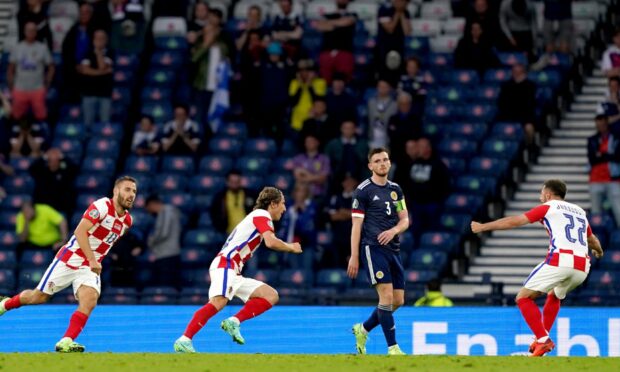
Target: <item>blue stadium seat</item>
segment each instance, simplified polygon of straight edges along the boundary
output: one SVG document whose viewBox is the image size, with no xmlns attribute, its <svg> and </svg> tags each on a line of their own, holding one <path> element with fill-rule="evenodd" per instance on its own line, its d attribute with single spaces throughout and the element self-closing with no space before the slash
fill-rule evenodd
<svg viewBox="0 0 620 372">
<path fill-rule="evenodd" d="M 35 288 L 39 283 L 42 278 L 46 269 L 45 265 L 40 267 L 32 268 L 24 268 L 19 270 L 18 286 L 18 290 Z"/>
<path fill-rule="evenodd" d="M 198 247 L 184 247 L 181 251 L 181 262 L 184 268 L 199 268 L 206 267 L 205 265 L 209 264 L 213 257 L 212 255 L 207 253 L 207 251 L 202 248 Z"/>
<path fill-rule="evenodd" d="M 464 234 L 470 231 L 471 216 L 467 214 L 454 214 L 450 213 L 448 214 L 443 214 L 440 218 L 439 226 L 443 229 L 448 231 L 452 231 L 460 234 Z"/>
<path fill-rule="evenodd" d="M 208 288 L 210 283 L 209 269 L 185 269 L 187 270 L 182 270 L 181 274 L 181 278 L 184 286 L 193 286 L 201 288 Z"/>
<path fill-rule="evenodd" d="M 522 65 L 527 66 L 528 62 L 526 54 L 522 52 L 501 52 L 496 54 L 502 65 L 510 67 L 517 63 Z"/>
<path fill-rule="evenodd" d="M 453 65 L 453 53 L 429 53 L 427 62 L 430 67 L 439 70 L 444 69 Z"/>
<path fill-rule="evenodd" d="M 454 70 L 449 72 L 444 75 L 445 82 L 449 84 L 459 84 L 462 86 L 474 86 L 479 84 L 479 76 L 476 70 Z"/>
<path fill-rule="evenodd" d="M 16 255 L 15 251 L 11 250 L 0 250 L 0 268 L 5 269 L 12 269 L 16 267 L 17 263 Z M 2 287 L 1 283 L 0 287 Z"/>
<path fill-rule="evenodd" d="M 204 305 L 208 300 L 208 288 L 197 287 L 195 288 L 183 288 L 180 293 L 179 298 L 179 304 L 188 305 Z"/>
<path fill-rule="evenodd" d="M 217 133 L 218 136 L 234 138 L 239 139 L 245 139 L 247 136 L 247 125 L 242 122 L 229 122 L 220 126 Z"/>
<path fill-rule="evenodd" d="M 204 172 L 210 175 L 219 175 L 224 176 L 228 174 L 233 168 L 233 158 L 226 156 L 213 155 L 209 155 L 204 157 L 200 160 L 199 169 L 200 173 Z"/>
<path fill-rule="evenodd" d="M 268 249 L 264 249 L 256 256 L 258 268 L 263 269 L 271 269 L 275 267 L 281 267 L 283 263 L 283 256 L 280 252 L 276 252 L 272 250 Z"/>
<path fill-rule="evenodd" d="M 464 213 L 469 213 L 475 215 L 480 209 L 483 205 L 484 200 L 482 196 L 478 196 L 460 193 L 452 193 L 448 198 L 445 203 L 445 212 Z"/>
<path fill-rule="evenodd" d="M 241 182 L 243 187 L 249 190 L 256 192 L 260 191 L 264 185 L 264 183 L 263 178 L 259 176 L 243 175 L 242 174 Z"/>
<path fill-rule="evenodd" d="M 111 184 L 112 180 L 109 176 L 104 173 L 94 172 L 86 172 L 79 176 L 78 176 L 75 182 L 76 187 L 79 192 L 87 192 L 95 194 L 107 194 L 111 188 Z"/>
<path fill-rule="evenodd" d="M 128 107 L 131 102 L 132 97 L 131 94 L 131 89 L 128 87 L 118 86 L 113 88 L 112 99 L 113 105 L 119 105 L 123 107 Z"/>
<path fill-rule="evenodd" d="M 13 230 L 15 227 L 16 221 L 16 217 L 18 213 L 18 211 L 14 210 L 5 210 L 1 208 L 0 209 L 0 230 Z"/>
<path fill-rule="evenodd" d="M 458 248 L 458 245 L 460 238 L 457 234 L 446 232 L 424 232 L 420 238 L 420 246 L 428 249 L 450 253 L 455 253 Z"/>
<path fill-rule="evenodd" d="M 593 214 L 589 216 L 589 221 L 591 228 L 596 235 L 600 235 L 602 234 L 606 235 L 611 234 L 614 230 L 616 225 L 613 218 L 607 213 L 601 214 Z"/>
<path fill-rule="evenodd" d="M 71 139 L 81 141 L 85 136 L 85 128 L 83 124 L 75 123 L 58 123 L 54 131 L 54 138 L 59 139 L 61 138 L 66 139 Z"/>
<path fill-rule="evenodd" d="M 346 271 L 342 269 L 324 269 L 318 271 L 316 281 L 316 287 L 329 287 L 336 288 L 342 290 L 350 286 L 351 282 L 347 275 Z"/>
<path fill-rule="evenodd" d="M 121 69 L 114 72 L 113 76 L 114 84 L 117 87 L 129 87 L 133 85 L 134 80 L 133 73 L 130 71 Z"/>
<path fill-rule="evenodd" d="M 297 145 L 294 141 L 289 139 L 285 139 L 282 144 L 280 151 L 280 156 L 286 158 L 295 156 L 296 154 L 300 152 L 300 151 Z"/>
<path fill-rule="evenodd" d="M 271 160 L 267 157 L 255 157 L 258 155 L 250 155 L 241 157 L 237 160 L 235 168 L 239 170 L 242 174 L 247 175 L 263 175 L 268 174 L 270 168 L 270 164 Z"/>
<path fill-rule="evenodd" d="M 83 160 L 81 170 L 83 174 L 90 175 L 94 173 L 103 176 L 111 177 L 115 173 L 116 167 L 116 163 L 112 158 L 99 156 L 95 157 L 87 157 Z"/>
<path fill-rule="evenodd" d="M 142 114 L 149 115 L 153 117 L 155 123 L 164 123 L 170 121 L 173 117 L 173 110 L 171 104 L 167 102 L 150 102 L 142 106 Z"/>
<path fill-rule="evenodd" d="M 6 211 L 15 211 L 21 209 L 22 205 L 27 201 L 31 200 L 31 196 L 27 194 L 17 194 L 7 195 L 5 199 L 0 200 L 0 209 Z"/>
<path fill-rule="evenodd" d="M 4 180 L 3 184 L 5 191 L 9 194 L 33 194 L 35 184 L 33 178 L 29 174 L 25 174 L 16 175 L 9 177 Z"/>
<path fill-rule="evenodd" d="M 183 51 L 187 49 L 188 45 L 186 39 L 182 37 L 172 36 L 158 36 L 154 38 L 156 50 L 171 51 Z"/>
<path fill-rule="evenodd" d="M 528 78 L 535 82 L 538 87 L 547 86 L 555 89 L 558 88 L 562 81 L 561 75 L 558 71 L 552 70 L 542 70 L 544 71 L 530 72 L 528 74 Z"/>
<path fill-rule="evenodd" d="M 452 138 L 460 138 L 475 142 L 480 141 L 485 135 L 487 131 L 487 125 L 481 122 L 475 123 L 460 123 L 456 122 L 445 126 L 444 128 L 446 135 Z"/>
<path fill-rule="evenodd" d="M 183 246 L 188 247 L 198 247 L 209 248 L 211 251 L 213 247 L 220 247 L 223 245 L 225 238 L 223 235 L 212 229 L 204 228 L 188 230 L 184 235 L 183 240 Z"/>
<path fill-rule="evenodd" d="M 410 269 L 405 271 L 405 282 L 408 287 L 420 287 L 424 286 L 429 281 L 433 279 L 437 279 L 438 275 L 437 271 L 431 269 L 427 270 L 420 270 Z"/>
<path fill-rule="evenodd" d="M 461 86 L 450 86 L 446 87 L 441 87 L 436 90 L 432 91 L 428 93 L 428 97 L 435 97 L 438 102 L 460 103 L 464 101 L 469 99 L 469 89 L 465 88 Z"/>
<path fill-rule="evenodd" d="M 101 194 L 84 193 L 83 194 L 79 194 L 76 200 L 76 210 L 80 211 L 84 211 L 85 210 L 95 201 L 101 197 Z"/>
<path fill-rule="evenodd" d="M 617 229 L 610 234 L 609 243 L 609 249 L 620 249 L 620 229 Z"/>
<path fill-rule="evenodd" d="M 157 169 L 157 158 L 153 157 L 145 156 L 130 156 L 126 161 L 125 171 L 131 174 L 139 173 L 140 174 L 151 175 L 156 173 Z"/>
<path fill-rule="evenodd" d="M 226 183 L 225 178 L 221 176 L 203 175 L 197 175 L 190 178 L 189 189 L 192 194 L 215 194 L 222 190 L 226 187 Z"/>
<path fill-rule="evenodd" d="M 470 171 L 473 175 L 491 177 L 497 179 L 501 179 L 507 174 L 509 163 L 505 160 L 491 157 L 479 156 L 471 159 L 470 162 Z"/>
<path fill-rule="evenodd" d="M 307 288 L 313 286 L 313 272 L 308 270 L 296 269 L 284 269 L 280 274 L 280 285 L 290 287 L 296 287 Z"/>
<path fill-rule="evenodd" d="M 152 191 L 154 181 L 151 175 L 140 173 L 138 174 L 131 174 L 132 177 L 136 179 L 137 183 L 138 193 L 144 195 L 150 195 Z"/>
<path fill-rule="evenodd" d="M 274 156 L 278 150 L 274 139 L 268 138 L 256 138 L 248 140 L 244 144 L 244 155 L 249 156 L 256 156 L 268 158 Z"/>
<path fill-rule="evenodd" d="M 15 288 L 15 284 L 16 282 L 15 277 L 15 273 L 12 269 L 8 269 L 4 268 L 0 270 L 0 288 L 4 288 L 12 290 Z M 0 254 L 2 253 L 4 252 L 0 252 Z"/>
<path fill-rule="evenodd" d="M 419 249 L 412 252 L 409 265 L 412 269 L 427 270 L 436 270 L 440 272 L 444 270 L 448 261 L 448 255 L 446 252 L 436 251 L 432 249 Z"/>
<path fill-rule="evenodd" d="M 84 149 L 81 141 L 72 139 L 65 139 L 59 138 L 54 140 L 52 146 L 54 147 L 58 147 L 65 155 L 78 163 L 80 162 L 82 154 Z"/>
<path fill-rule="evenodd" d="M 591 257 L 593 266 L 597 266 L 601 269 L 606 270 L 620 270 L 620 250 L 618 250 L 619 246 L 610 246 L 610 250 L 606 251 L 602 259 L 598 259 Z M 603 245 L 601 240 L 601 244 L 604 248 L 608 246 Z"/>
<path fill-rule="evenodd" d="M 148 72 L 145 78 L 146 85 L 153 86 L 166 87 L 170 87 L 175 83 L 176 77 L 174 71 L 163 68 L 151 68 Z"/>
<path fill-rule="evenodd" d="M 482 145 L 482 155 L 486 156 L 490 156 L 500 158 L 507 160 L 513 160 L 516 156 L 518 152 L 520 147 L 520 143 L 516 141 L 512 140 L 490 139 L 485 141 Z"/>
<path fill-rule="evenodd" d="M 22 254 L 20 261 L 20 267 L 35 267 L 46 266 L 50 264 L 53 258 L 55 253 L 50 250 L 25 250 Z"/>
<path fill-rule="evenodd" d="M 496 115 L 497 108 L 496 105 L 486 104 L 467 104 L 462 106 L 460 112 L 462 118 L 467 121 L 490 122 Z"/>
<path fill-rule="evenodd" d="M 464 139 L 446 138 L 440 142 L 438 149 L 441 155 L 446 156 L 454 156 L 459 157 L 464 159 L 469 157 L 476 151 L 477 147 L 476 142 L 470 141 Z"/>
<path fill-rule="evenodd" d="M 471 99 L 477 102 L 493 104 L 496 103 L 498 97 L 501 89 L 498 84 L 487 84 L 485 85 L 480 85 L 476 87 L 472 87 Z"/>
<path fill-rule="evenodd" d="M 265 181 L 267 186 L 268 185 L 274 186 L 279 189 L 286 193 L 287 192 L 292 190 L 294 183 L 294 179 L 291 173 L 279 173 L 277 174 L 271 174 L 267 177 Z"/>
<path fill-rule="evenodd" d="M 245 277 L 253 278 L 260 281 L 268 284 L 272 286 L 277 286 L 280 284 L 279 281 L 280 272 L 278 270 L 268 269 L 260 269 L 256 270 L 249 270 L 243 273 Z"/>
<path fill-rule="evenodd" d="M 565 72 L 569 70 L 572 64 L 571 55 L 557 52 L 549 54 L 548 67 L 557 68 L 561 71 Z"/>
<path fill-rule="evenodd" d="M 118 123 L 97 123 L 93 125 L 93 135 L 98 137 L 105 138 L 112 140 L 119 141 L 123 138 L 123 128 L 122 124 Z"/>
<path fill-rule="evenodd" d="M 470 175 L 464 175 L 457 178 L 455 184 L 457 191 L 472 194 L 483 196 L 487 196 L 491 195 L 496 191 L 497 185 L 497 179 L 492 176 L 496 176 L 492 173 L 491 176 L 477 175 L 478 174 L 473 175 L 469 174 Z"/>
<path fill-rule="evenodd" d="M 164 156 L 162 160 L 162 165 L 160 171 L 165 172 L 171 172 L 180 174 L 189 175 L 194 174 L 195 168 L 194 161 L 192 157 L 186 156 Z"/>
<path fill-rule="evenodd" d="M 218 138 L 214 138 L 209 141 L 209 149 L 210 153 L 218 155 L 224 155 L 228 156 L 235 157 L 239 154 L 243 147 L 241 141 L 232 138 L 224 137 L 220 137 Z"/>
<path fill-rule="evenodd" d="M 171 287 L 147 287 L 142 290 L 139 303 L 142 304 L 173 304 L 177 302 L 178 296 L 178 292 L 175 288 Z"/>
<path fill-rule="evenodd" d="M 17 156 L 11 156 L 9 162 L 11 166 L 14 170 L 16 174 L 21 174 L 30 172 L 29 171 L 29 169 L 33 162 L 33 159 L 29 157 Z"/>
<path fill-rule="evenodd" d="M 173 173 L 161 173 L 155 176 L 154 183 L 158 192 L 162 194 L 166 193 L 183 192 L 187 190 L 188 180 L 185 176 Z"/>
<path fill-rule="evenodd" d="M 608 289 L 616 288 L 620 282 L 620 271 L 611 271 L 595 270 L 590 273 L 587 283 L 588 288 L 610 288 Z"/>
<path fill-rule="evenodd" d="M 167 51 L 156 51 L 151 57 L 150 65 L 157 68 L 164 68 L 177 69 L 183 64 L 185 59 L 183 54 L 177 52 Z"/>
<path fill-rule="evenodd" d="M 81 106 L 77 105 L 66 105 L 61 108 L 60 118 L 59 122 L 70 122 L 79 123 L 83 122 L 82 117 L 81 110 Z"/>
<path fill-rule="evenodd" d="M 161 196 L 163 202 L 171 204 L 176 207 L 180 209 L 182 212 L 189 213 L 193 212 L 194 208 L 194 203 L 192 197 L 189 193 L 181 192 L 171 192 Z"/>
<path fill-rule="evenodd" d="M 508 80 L 511 78 L 511 72 L 509 68 L 500 68 L 498 69 L 490 69 L 486 71 L 484 75 L 484 79 L 483 79 L 485 83 L 495 84 L 499 84 Z"/>
<path fill-rule="evenodd" d="M 294 168 L 293 157 L 278 157 L 272 161 L 272 172 L 281 173 L 291 173 Z"/>
<path fill-rule="evenodd" d="M 492 125 L 491 136 L 493 138 L 516 141 L 521 141 L 524 136 L 523 126 L 519 123 L 499 122 Z"/>
<path fill-rule="evenodd" d="M 145 86 L 142 91 L 141 98 L 143 103 L 150 103 L 154 104 L 160 102 L 169 102 L 172 98 L 172 91 L 166 88 L 157 86 L 151 87 L 153 86 Z"/>
<path fill-rule="evenodd" d="M 198 228 L 210 228 L 213 224 L 210 212 L 209 211 L 206 211 L 201 213 L 200 214 L 198 218 L 197 225 Z"/>
<path fill-rule="evenodd" d="M 117 141 L 106 138 L 93 138 L 88 142 L 86 150 L 88 154 L 96 154 L 102 157 L 107 157 L 117 159 L 120 153 L 120 146 Z"/>
<path fill-rule="evenodd" d="M 430 42 L 428 37 L 406 37 L 405 44 L 406 51 L 407 55 L 425 56 L 429 54 L 430 48 Z"/>
</svg>

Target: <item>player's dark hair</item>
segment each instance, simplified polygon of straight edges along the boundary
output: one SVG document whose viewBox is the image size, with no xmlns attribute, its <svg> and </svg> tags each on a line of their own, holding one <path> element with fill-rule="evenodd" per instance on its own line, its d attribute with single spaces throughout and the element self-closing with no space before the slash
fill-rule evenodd
<svg viewBox="0 0 620 372">
<path fill-rule="evenodd" d="M 426 287 L 428 291 L 440 291 L 441 289 L 441 281 L 438 279 L 432 279 L 426 283 Z"/>
<path fill-rule="evenodd" d="M 389 150 L 386 150 L 388 149 L 381 147 L 377 147 L 379 148 L 373 148 L 369 151 L 368 156 L 368 160 L 369 164 L 371 161 L 372 155 L 373 157 L 376 153 L 377 154 L 384 152 L 388 154 L 389 157 Z"/>
<path fill-rule="evenodd" d="M 595 121 L 599 121 L 603 120 L 607 121 L 608 119 L 607 115 L 603 114 L 597 114 L 595 117 Z"/>
<path fill-rule="evenodd" d="M 114 183 L 114 187 L 118 186 L 121 182 L 128 181 L 133 183 L 137 185 L 137 180 L 134 178 L 130 176 L 125 175 L 116 179 Z"/>
<path fill-rule="evenodd" d="M 282 192 L 278 189 L 274 187 L 264 187 L 260 193 L 257 199 L 253 210 L 260 209 L 267 210 L 271 203 L 278 203 L 282 200 L 283 196 Z"/>
<path fill-rule="evenodd" d="M 559 198 L 564 199 L 566 195 L 567 191 L 567 187 L 564 181 L 557 179 L 549 179 L 551 180 L 547 180 L 544 184 L 544 188 L 548 189 L 551 192 L 555 195 L 561 197 Z"/>
</svg>

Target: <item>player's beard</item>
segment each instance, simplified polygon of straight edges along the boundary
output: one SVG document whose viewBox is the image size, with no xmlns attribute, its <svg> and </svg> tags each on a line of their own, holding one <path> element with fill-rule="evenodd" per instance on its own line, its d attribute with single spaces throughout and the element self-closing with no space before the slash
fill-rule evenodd
<svg viewBox="0 0 620 372">
<path fill-rule="evenodd" d="M 132 208 L 134 201 L 129 202 L 129 198 L 122 198 L 119 194 L 118 199 L 118 204 L 127 210 Z"/>
<path fill-rule="evenodd" d="M 378 170 L 374 171 L 374 172 L 377 176 L 384 177 L 388 175 L 389 171 L 389 169 L 388 169 L 384 171 L 382 170 Z"/>
</svg>

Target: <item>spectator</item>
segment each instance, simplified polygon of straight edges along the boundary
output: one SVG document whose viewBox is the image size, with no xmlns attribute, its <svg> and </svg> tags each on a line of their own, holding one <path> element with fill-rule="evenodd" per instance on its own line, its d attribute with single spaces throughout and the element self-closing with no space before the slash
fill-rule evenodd
<svg viewBox="0 0 620 372">
<path fill-rule="evenodd" d="M 351 210 L 353 193 L 359 182 L 351 173 L 345 173 L 342 178 L 341 185 L 342 189 L 332 194 L 329 199 L 328 213 L 331 226 L 332 237 L 332 243 L 330 249 L 325 252 L 322 258 L 322 267 L 335 268 L 341 268 L 345 263 L 347 258 L 350 253 L 350 235 L 352 224 Z"/>
<path fill-rule="evenodd" d="M 314 100 L 318 97 L 325 96 L 327 88 L 325 80 L 316 76 L 312 60 L 307 59 L 305 60 L 300 60 L 297 65 L 298 70 L 295 78 L 289 83 L 289 96 L 292 103 L 291 124 L 292 129 L 297 132 L 301 130 L 303 126 L 303 122 L 308 118 Z"/>
<path fill-rule="evenodd" d="M 111 49 L 118 53 L 140 55 L 144 47 L 144 40 L 146 32 L 145 11 L 147 8 L 143 7 L 142 0 L 111 0 L 109 13 L 111 18 L 110 39 L 109 45 Z"/>
<path fill-rule="evenodd" d="M 304 248 L 304 255 L 299 255 L 287 253 L 285 259 L 292 268 L 299 269 L 312 270 L 316 252 L 317 236 L 317 205 L 313 200 L 308 184 L 302 183 L 297 183 L 294 187 L 292 193 L 292 200 L 287 207 L 285 213 L 282 218 L 278 235 L 284 237 L 284 241 L 291 243 L 296 242 L 301 244 Z"/>
<path fill-rule="evenodd" d="M 599 214 L 603 212 L 602 206 L 604 197 L 611 206 L 614 217 L 617 226 L 620 226 L 620 148 L 617 135 L 609 131 L 609 124 L 606 115 L 597 115 L 595 119 L 597 133 L 588 138 L 588 156 L 590 167 L 589 181 L 590 185 L 591 209 L 591 214 Z"/>
<path fill-rule="evenodd" d="M 253 129 L 253 134 L 264 135 L 275 139 L 278 144 L 281 144 L 284 137 L 285 126 L 284 122 L 287 111 L 289 99 L 288 96 L 288 86 L 291 79 L 291 66 L 286 63 L 283 59 L 283 49 L 279 42 L 271 42 L 267 47 L 268 58 L 256 66 L 256 73 L 260 80 L 260 85 L 259 96 L 254 98 L 260 102 L 259 114 L 259 123 L 258 128 Z"/>
<path fill-rule="evenodd" d="M 337 11 L 333 13 L 325 14 L 324 19 L 318 20 L 313 24 L 314 28 L 323 33 L 323 38 L 321 52 L 319 58 L 320 74 L 323 79 L 330 83 L 335 72 L 343 73 L 347 81 L 350 81 L 353 75 L 354 67 L 353 44 L 357 19 L 357 15 L 347 10 L 350 0 L 336 0 Z"/>
<path fill-rule="evenodd" d="M 34 161 L 29 170 L 35 182 L 33 200 L 35 204 L 46 204 L 66 215 L 71 215 L 74 206 L 75 194 L 73 186 L 78 170 L 76 165 L 69 159 L 64 157 L 63 153 L 57 148 L 49 148 L 43 157 Z"/>
<path fill-rule="evenodd" d="M 188 29 L 187 40 L 190 45 L 192 45 L 197 41 L 198 37 L 202 35 L 202 31 L 207 24 L 209 19 L 209 12 L 210 10 L 207 3 L 201 1 L 197 1 L 194 5 L 193 17 L 191 21 L 188 22 Z"/>
<path fill-rule="evenodd" d="M 16 232 L 19 236 L 20 246 L 20 253 L 27 249 L 51 249 L 55 251 L 62 246 L 68 237 L 68 227 L 67 222 L 61 213 L 48 205 L 44 204 L 32 204 L 29 200 L 21 207 L 21 212 L 16 215 Z"/>
<path fill-rule="evenodd" d="M 605 97 L 605 101 L 601 102 L 597 110 L 597 114 L 602 114 L 607 116 L 611 128 L 611 132 L 618 133 L 620 128 L 616 128 L 620 125 L 620 77 L 615 76 L 608 79 L 608 90 Z"/>
<path fill-rule="evenodd" d="M 620 28 L 617 28 L 613 36 L 613 44 L 608 47 L 605 51 L 603 55 L 601 63 L 601 67 L 603 72 L 608 78 L 616 76 L 616 77 L 620 77 Z"/>
<path fill-rule="evenodd" d="M 258 50 L 264 49 L 266 45 L 263 40 L 267 33 L 265 27 L 263 26 L 262 11 L 258 5 L 252 5 L 248 8 L 246 21 L 243 29 L 240 35 L 235 41 L 236 49 L 239 51 L 247 50 L 251 53 L 259 53 Z M 258 44 L 250 37 L 253 32 L 260 42 Z"/>
<path fill-rule="evenodd" d="M 427 282 L 426 287 L 426 294 L 415 302 L 414 306 L 417 307 L 425 306 L 432 307 L 453 307 L 453 302 L 449 298 L 445 297 L 441 291 L 441 281 L 438 279 L 434 279 Z"/>
<path fill-rule="evenodd" d="M 229 172 L 226 178 L 226 189 L 215 195 L 210 211 L 213 227 L 221 233 L 230 234 L 232 231 L 243 218 L 252 211 L 255 201 L 255 195 L 242 187 L 242 177 L 239 171 L 234 170 Z"/>
<path fill-rule="evenodd" d="M 309 118 L 304 121 L 302 132 L 301 131 L 302 138 L 309 134 L 315 134 L 321 143 L 321 144 L 325 144 L 338 136 L 340 130 L 333 120 L 329 117 L 325 100 L 322 98 L 317 98 L 313 103 L 312 110 L 311 108 Z"/>
<path fill-rule="evenodd" d="M 27 0 L 27 6 L 20 8 L 17 14 L 19 37 L 20 42 L 25 38 L 24 30 L 27 23 L 31 22 L 35 23 L 37 30 L 37 40 L 45 44 L 51 50 L 53 50 L 53 41 L 51 31 L 49 26 L 48 13 L 49 4 L 47 1 L 39 0 Z"/>
<path fill-rule="evenodd" d="M 132 143 L 132 151 L 138 155 L 142 156 L 147 155 L 153 155 L 157 154 L 160 148 L 160 141 L 157 128 L 152 117 L 149 115 L 143 115 L 140 122 L 139 129 L 135 132 Z"/>
<path fill-rule="evenodd" d="M 536 87 L 535 83 L 528 79 L 525 67 L 518 63 L 512 66 L 512 78 L 502 84 L 498 100 L 498 107 L 497 120 L 502 121 L 506 121 L 519 122 L 523 124 L 526 136 L 526 141 L 528 146 L 533 147 L 536 133 L 536 120 L 535 116 L 536 98 Z M 516 106 L 515 102 L 520 102 Z"/>
<path fill-rule="evenodd" d="M 390 145 L 391 158 L 397 165 L 402 164 L 406 158 L 405 147 L 406 140 L 421 138 L 422 134 L 422 123 L 419 115 L 414 112 L 412 108 L 412 98 L 407 92 L 400 92 L 397 98 L 397 113 L 390 117 L 387 128 Z"/>
<path fill-rule="evenodd" d="M 170 155 L 193 155 L 197 153 L 201 142 L 200 135 L 200 130 L 198 124 L 190 119 L 188 115 L 188 108 L 183 105 L 176 105 L 174 112 L 174 119 L 164 125 L 161 143 L 163 152 Z"/>
<path fill-rule="evenodd" d="M 147 239 L 147 245 L 155 260 L 152 264 L 153 279 L 151 285 L 180 287 L 180 241 L 182 229 L 181 222 L 181 214 L 177 208 L 169 204 L 165 204 L 156 196 L 150 196 L 145 203 L 145 207 L 146 211 L 155 217 L 155 223 L 153 228 Z"/>
<path fill-rule="evenodd" d="M 33 123 L 26 119 L 21 119 L 13 126 L 12 135 L 10 140 L 11 148 L 11 156 L 27 156 L 37 158 L 41 156 L 41 151 L 45 149 L 46 146 L 44 130 L 42 125 L 38 123 Z"/>
<path fill-rule="evenodd" d="M 451 182 L 449 170 L 439 157 L 435 156 L 430 141 L 426 138 L 406 141 L 405 148 L 407 159 L 404 163 L 399 165 L 396 170 L 395 179 L 403 188 L 412 220 L 411 227 L 416 242 L 422 233 L 434 229 L 441 214 L 441 207 L 445 199 L 449 195 Z"/>
<path fill-rule="evenodd" d="M 348 120 L 356 122 L 357 120 L 357 100 L 347 87 L 345 76 L 340 73 L 335 73 L 332 80 L 331 87 L 326 96 L 325 99 L 327 107 L 327 114 L 334 123 L 341 123 Z"/>
<path fill-rule="evenodd" d="M 115 243 L 114 248 L 109 255 L 111 262 L 110 268 L 111 274 L 110 285 L 114 287 L 134 287 L 137 281 L 136 268 L 138 265 L 138 257 L 145 250 L 145 246 L 138 235 L 138 232 L 130 229 Z"/>
<path fill-rule="evenodd" d="M 69 102 L 79 102 L 78 78 L 76 66 L 85 59 L 92 46 L 92 37 L 95 30 L 94 25 L 92 22 L 93 8 L 91 4 L 87 3 L 82 3 L 79 8 L 79 14 L 78 21 L 73 25 L 64 38 L 62 46 L 63 75 L 64 99 Z"/>
<path fill-rule="evenodd" d="M 502 49 L 512 51 L 525 52 L 531 62 L 534 56 L 534 42 L 536 39 L 536 19 L 534 7 L 529 0 L 503 0 L 500 7 L 499 18 L 502 32 L 506 40 Z"/>
<path fill-rule="evenodd" d="M 500 32 L 500 27 L 497 13 L 493 11 L 489 5 L 488 0 L 474 0 L 473 5 L 466 18 L 466 24 L 464 34 L 467 35 L 471 33 L 471 25 L 474 23 L 479 23 L 486 34 L 489 35 L 491 43 L 496 46 L 498 45 Z"/>
<path fill-rule="evenodd" d="M 12 91 L 13 103 L 12 114 L 15 119 L 22 119 L 31 108 L 36 120 L 43 121 L 47 119 L 46 93 L 52 81 L 55 69 L 50 52 L 46 45 L 36 40 L 36 23 L 28 22 L 24 27 L 25 39 L 17 44 L 10 56 L 7 72 L 7 82 Z"/>
<path fill-rule="evenodd" d="M 425 77 L 420 70 L 420 62 L 418 58 L 414 57 L 408 57 L 406 64 L 406 73 L 402 75 L 398 84 L 398 90 L 410 94 L 412 99 L 412 109 L 416 114 L 421 116 L 424 111 L 427 89 L 427 82 Z"/>
<path fill-rule="evenodd" d="M 454 55 L 454 67 L 462 69 L 476 69 L 482 79 L 484 73 L 487 69 L 496 67 L 500 65 L 499 61 L 493 50 L 493 48 L 479 22 L 472 22 L 469 34 L 463 36 L 458 43 Z"/>
<path fill-rule="evenodd" d="M 341 136 L 330 141 L 325 148 L 325 153 L 328 157 L 330 161 L 330 167 L 332 174 L 337 175 L 350 174 L 358 180 L 366 178 L 367 174 L 364 170 L 367 163 L 368 145 L 366 141 L 356 136 L 356 124 L 352 121 L 346 121 L 342 123 L 340 128 Z"/>
<path fill-rule="evenodd" d="M 389 82 L 380 79 L 377 84 L 376 95 L 369 100 L 368 105 L 368 116 L 369 120 L 368 127 L 368 135 L 370 148 L 387 147 L 389 139 L 388 136 L 388 124 L 389 120 L 397 111 L 397 107 L 396 102 L 393 96 L 393 90 Z"/>
<path fill-rule="evenodd" d="M 195 73 L 192 84 L 193 88 L 193 100 L 194 104 L 197 108 L 197 118 L 203 127 L 207 127 L 209 110 L 213 94 L 217 87 L 217 68 L 219 64 L 227 59 L 229 55 L 228 47 L 221 37 L 221 25 L 214 22 L 208 22 L 203 29 L 202 35 L 198 37 L 197 41 L 191 52 L 191 60 L 195 69 Z"/>
<path fill-rule="evenodd" d="M 309 184 L 311 196 L 318 197 L 325 196 L 327 189 L 327 182 L 330 171 L 330 163 L 327 156 L 319 152 L 320 143 L 316 135 L 308 134 L 304 140 L 304 153 L 296 155 L 293 160 L 294 166 L 293 174 L 297 183 Z"/>
<path fill-rule="evenodd" d="M 405 37 L 410 35 L 412 29 L 410 19 L 410 15 L 407 9 L 408 0 L 391 0 L 391 4 L 384 4 L 379 8 L 378 17 L 378 32 L 376 48 L 376 54 L 379 70 L 379 75 L 387 79 L 392 84 L 396 83 L 401 72 L 401 63 L 405 54 Z M 389 52 L 398 54 L 393 57 L 399 63 L 388 62 Z"/>
<path fill-rule="evenodd" d="M 293 12 L 293 5 L 292 0 L 279 0 L 279 4 L 281 13 L 277 14 L 271 25 L 270 32 L 271 39 L 282 43 L 286 57 L 294 62 L 299 59 L 302 47 L 301 42 L 304 31 L 302 27 L 302 19 L 300 15 Z"/>
<path fill-rule="evenodd" d="M 572 17 L 572 0 L 544 0 L 544 10 L 543 37 L 545 45 L 545 52 L 537 62 L 531 66 L 531 70 L 540 70 L 547 66 L 549 59 L 551 53 L 558 52 L 568 54 L 572 51 L 573 26 Z"/>
<path fill-rule="evenodd" d="M 12 110 L 12 106 L 8 96 L 8 94 L 3 91 L 0 91 L 0 128 L 4 128 L 6 120 L 10 119 L 11 117 Z"/>
<path fill-rule="evenodd" d="M 108 41 L 108 37 L 105 31 L 101 30 L 96 30 L 93 36 L 93 47 L 77 67 L 78 74 L 80 75 L 82 99 L 82 110 L 84 122 L 88 132 L 92 130 L 92 126 L 96 121 L 109 124 L 111 116 L 111 98 L 114 84 L 113 77 L 113 63 L 114 58 L 111 52 L 107 47 Z"/>
</svg>

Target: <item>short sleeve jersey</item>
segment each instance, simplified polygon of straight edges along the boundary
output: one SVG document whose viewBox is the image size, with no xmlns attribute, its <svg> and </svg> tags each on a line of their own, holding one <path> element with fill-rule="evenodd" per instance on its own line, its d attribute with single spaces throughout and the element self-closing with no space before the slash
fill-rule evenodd
<svg viewBox="0 0 620 372">
<path fill-rule="evenodd" d="M 386 185 L 382 186 L 373 183 L 370 178 L 360 184 L 354 192 L 352 204 L 352 218 L 363 218 L 361 237 L 361 245 L 366 246 L 375 247 L 380 246 L 378 239 L 379 234 L 396 226 L 399 221 L 398 212 L 406 209 L 405 203 L 402 190 L 398 184 L 388 181 Z M 397 235 L 389 244 L 384 247 L 394 251 L 399 251 L 400 247 L 399 235 Z"/>
</svg>

